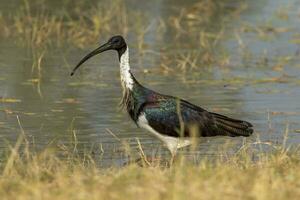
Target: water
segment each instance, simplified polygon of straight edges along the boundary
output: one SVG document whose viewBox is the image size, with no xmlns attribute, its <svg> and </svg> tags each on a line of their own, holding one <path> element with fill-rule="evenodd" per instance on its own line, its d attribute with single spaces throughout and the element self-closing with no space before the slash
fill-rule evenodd
<svg viewBox="0 0 300 200">
<path fill-rule="evenodd" d="M 300 91 L 299 87 L 300 67 L 299 60 L 300 44 L 294 40 L 299 36 L 300 18 L 299 1 L 295 0 L 281 1 L 267 0 L 245 1 L 248 6 L 237 18 L 227 16 L 244 4 L 228 2 L 222 12 L 215 12 L 205 27 L 191 26 L 187 33 L 176 37 L 176 32 L 170 29 L 160 34 L 156 31 L 159 27 L 158 19 L 170 21 L 181 7 L 190 7 L 194 2 L 180 2 L 156 1 L 150 4 L 132 0 L 126 3 L 127 10 L 144 10 L 151 24 L 144 38 L 146 53 L 142 56 L 134 43 L 137 35 L 128 33 L 132 70 L 139 81 L 146 86 L 163 93 L 184 98 L 189 101 L 204 108 L 236 118 L 247 120 L 253 123 L 256 131 L 255 135 L 247 140 L 251 143 L 259 137 L 262 142 L 281 143 L 288 123 L 289 127 L 288 145 L 298 145 L 300 141 L 300 102 Z M 108 52 L 89 60 L 73 78 L 69 76 L 70 71 L 84 55 L 94 47 L 88 46 L 83 50 L 70 46 L 48 48 L 42 63 L 41 80 L 40 84 L 36 83 L 36 69 L 32 70 L 32 54 L 29 48 L 17 44 L 14 38 L 0 38 L 0 63 L 0 97 L 7 99 L 0 104 L 0 119 L 1 137 L 0 146 L 3 152 L 7 147 L 7 143 L 13 144 L 23 128 L 28 139 L 38 150 L 52 144 L 69 145 L 74 139 L 75 132 L 79 152 L 92 151 L 97 155 L 103 153 L 103 160 L 108 163 L 120 163 L 124 155 L 118 152 L 121 146 L 119 141 L 108 132 L 113 132 L 119 139 L 125 140 L 135 149 L 137 145 L 136 137 L 140 140 L 145 151 L 150 154 L 157 150 L 166 153 L 157 140 L 150 137 L 133 123 L 125 112 L 119 110 L 118 106 L 121 96 L 118 62 L 116 53 Z M 178 60 L 170 61 L 169 71 L 161 67 L 164 61 L 160 54 L 169 55 L 172 59 L 176 55 L 186 55 L 201 52 L 199 41 L 199 31 L 205 29 L 216 34 L 222 32 L 225 36 L 210 50 L 227 64 L 214 63 L 210 66 L 201 66 L 183 73 L 174 66 Z M 242 138 L 215 137 L 201 139 L 199 148 L 192 154 L 216 156 L 220 146 L 230 141 L 234 149 L 238 149 L 242 144 Z M 0 4 L 2 13 L 14 10 L 18 5 L 18 1 L 7 4 L 2 0 Z M 54 10 L 60 6 L 55 0 L 48 9 Z M 228 21 L 222 22 L 223 17 L 228 17 Z M 101 38 L 102 43 L 109 38 Z M 9 98 L 12 102 L 7 102 Z"/>
</svg>

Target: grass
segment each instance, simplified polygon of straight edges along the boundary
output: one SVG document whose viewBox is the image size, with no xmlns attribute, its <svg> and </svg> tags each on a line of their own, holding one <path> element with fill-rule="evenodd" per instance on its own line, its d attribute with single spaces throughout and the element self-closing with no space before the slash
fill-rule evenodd
<svg viewBox="0 0 300 200">
<path fill-rule="evenodd" d="M 154 28 L 158 36 L 166 34 L 168 32 L 173 32 L 169 34 L 175 42 L 179 37 L 184 38 L 189 37 L 193 44 L 198 44 L 201 48 L 211 53 L 212 49 L 220 40 L 223 35 L 224 23 L 233 17 L 237 15 L 244 9 L 242 4 L 233 11 L 226 8 L 226 1 L 222 3 L 213 0 L 205 1 L 193 4 L 184 8 L 177 9 L 168 16 L 162 19 L 158 16 L 154 18 L 147 15 L 140 10 L 127 7 L 123 1 L 119 0 L 111 2 L 104 0 L 94 5 L 88 3 L 63 1 L 59 7 L 51 8 L 51 1 L 31 1 L 25 0 L 20 5 L 15 8 L 11 14 L 4 14 L 4 11 L 0 12 L 0 24 L 2 28 L 0 31 L 0 35 L 9 38 L 14 38 L 18 43 L 31 48 L 36 51 L 44 52 L 49 46 L 56 47 L 60 47 L 66 44 L 81 48 L 85 48 L 90 45 L 95 45 L 99 40 L 99 38 L 106 38 L 114 34 L 120 34 L 127 36 L 129 31 L 135 40 L 133 43 L 139 53 L 148 52 L 145 37 L 149 30 Z M 216 30 L 216 25 L 210 28 L 217 21 L 221 30 Z M 152 25 L 157 23 L 157 27 Z M 157 40 L 164 39 L 158 37 Z M 37 58 L 40 57 L 40 53 Z"/>
<path fill-rule="evenodd" d="M 49 148 L 37 153 L 30 150 L 21 126 L 21 135 L 14 147 L 10 147 L 10 151 L 5 160 L 1 163 L 0 194 L 2 199 L 233 199 L 297 199 L 300 194 L 300 166 L 299 151 L 286 148 L 284 144 L 280 146 L 275 146 L 273 153 L 265 153 L 254 151 L 250 144 L 244 146 L 234 155 L 228 157 L 224 151 L 223 156 L 214 160 L 203 158 L 196 164 L 181 156 L 170 166 L 162 165 L 157 162 L 147 163 L 142 167 L 133 162 L 122 167 L 100 168 L 93 159 L 93 155 L 86 154 L 80 156 L 71 148 L 64 158 L 57 156 L 54 151 Z"/>
<path fill-rule="evenodd" d="M 45 48 L 50 45 L 55 46 L 60 46 L 67 43 L 72 44 L 78 47 L 82 47 L 88 44 L 93 44 L 104 34 L 113 30 L 120 33 L 126 34 L 127 24 L 127 16 L 126 9 L 122 1 L 115 1 L 112 3 L 108 3 L 105 7 L 97 5 L 94 5 L 87 9 L 79 2 L 72 2 L 72 6 L 66 2 L 62 3 L 61 7 L 56 9 L 60 11 L 55 12 L 49 8 L 49 2 L 30 1 L 24 0 L 24 3 L 17 7 L 12 15 L 0 16 L 0 23 L 4 28 L 1 32 L 1 34 L 7 37 L 14 37 L 18 39 L 18 42 L 27 46 L 35 48 Z M 115 16 L 119 14 L 119 18 Z"/>
<path fill-rule="evenodd" d="M 150 31 L 155 32 L 158 43 L 162 43 L 166 34 L 170 39 L 170 43 L 175 45 L 178 49 L 184 48 L 193 49 L 196 51 L 173 53 L 170 55 L 166 54 L 170 48 L 174 49 L 174 46 L 167 47 L 167 51 L 158 51 L 162 58 L 161 66 L 165 71 L 169 71 L 171 66 L 177 66 L 177 70 L 186 71 L 209 65 L 226 66 L 230 65 L 230 57 L 222 47 L 221 43 L 224 39 L 234 35 L 244 51 L 247 46 L 240 35 L 244 33 L 251 32 L 257 33 L 260 37 L 269 38 L 273 35 L 287 32 L 288 28 L 277 27 L 273 27 L 270 23 L 262 26 L 242 22 L 240 30 L 227 30 L 233 18 L 239 18 L 241 13 L 247 10 L 248 6 L 244 1 L 236 2 L 232 6 L 232 0 L 217 1 L 213 0 L 200 1 L 188 6 L 171 8 L 172 12 L 163 18 L 159 17 L 148 16 L 140 10 L 129 7 L 125 5 L 124 1 L 119 0 L 111 2 L 107 0 L 91 5 L 90 3 L 62 1 L 59 6 L 51 7 L 51 1 L 24 0 L 21 4 L 14 9 L 11 14 L 5 14 L 4 11 L 0 11 L 0 23 L 1 27 L 0 34 L 4 38 L 13 38 L 18 43 L 30 48 L 32 52 L 33 68 L 37 68 L 37 76 L 39 77 L 41 67 L 38 67 L 39 60 L 45 59 L 49 53 L 49 47 L 60 48 L 68 46 L 71 47 L 84 48 L 97 45 L 100 37 L 102 42 L 113 34 L 121 34 L 127 37 L 129 33 L 134 40 L 130 42 L 130 47 L 133 47 L 140 55 L 141 59 L 146 52 L 153 52 L 147 48 L 147 42 L 145 38 Z M 184 45 L 179 41 L 185 41 Z M 176 61 L 174 65 L 171 61 Z"/>
<path fill-rule="evenodd" d="M 206 48 L 210 45 L 208 39 L 213 40 L 220 36 L 214 34 L 213 31 L 216 27 L 210 27 L 213 23 L 218 22 L 218 25 L 222 26 L 224 22 L 237 15 L 245 9 L 244 4 L 238 3 L 239 6 L 234 10 L 226 8 L 226 2 L 220 2 L 212 0 L 204 1 L 193 4 L 184 8 L 177 9 L 164 19 L 159 17 L 151 18 L 140 10 L 127 7 L 123 1 L 119 0 L 111 2 L 104 0 L 96 4 L 91 5 L 90 3 L 62 1 L 55 9 L 51 8 L 51 1 L 24 0 L 21 4 L 14 9 L 11 14 L 4 14 L 4 11 L 0 12 L 0 23 L 3 28 L 0 30 L 0 34 L 6 37 L 14 37 L 19 39 L 19 42 L 34 47 L 38 47 L 48 45 L 54 45 L 59 46 L 65 42 L 80 47 L 85 47 L 89 44 L 94 44 L 100 37 L 109 36 L 112 32 L 125 35 L 129 32 L 134 33 L 137 41 L 143 43 L 145 34 L 149 31 L 151 24 L 156 20 L 158 24 L 157 28 L 158 34 L 162 34 L 167 31 L 172 31 L 175 36 L 175 41 L 181 36 L 185 37 L 188 35 L 197 37 L 202 48 Z M 138 43 L 137 48 L 142 49 L 143 45 Z M 195 35 L 193 33 L 200 33 Z"/>
<path fill-rule="evenodd" d="M 51 1 L 24 0 L 9 15 L 0 10 L 0 24 L 2 28 L 0 34 L 4 38 L 13 38 L 16 43 L 27 47 L 32 61 L 32 78 L 36 80 L 35 85 L 40 96 L 42 97 L 41 87 L 44 74 L 43 69 L 44 63 L 55 49 L 65 50 L 71 48 L 93 48 L 99 44 L 99 37 L 101 42 L 115 34 L 121 34 L 130 40 L 128 45 L 138 53 L 139 65 L 143 66 L 143 60 L 147 53 L 152 53 L 160 59 L 160 63 L 154 67 L 159 66 L 158 71 L 166 74 L 179 71 L 187 78 L 190 72 L 197 72 L 201 68 L 216 66 L 226 68 L 232 65 L 232 58 L 223 47 L 222 42 L 231 37 L 238 41 L 240 47 L 240 51 L 247 60 L 252 61 L 252 57 L 248 55 L 247 45 L 243 40 L 242 33 L 253 32 L 264 37 L 277 33 L 288 31 L 279 27 L 252 25 L 248 23 L 241 23 L 241 29 L 227 31 L 233 18 L 239 18 L 241 13 L 247 10 L 247 5 L 244 1 L 234 3 L 232 8 L 232 0 L 219 1 L 211 0 L 196 2 L 187 6 L 170 8 L 171 12 L 162 18 L 158 15 L 157 17 L 150 16 L 138 9 L 130 7 L 120 0 L 111 2 L 104 0 L 92 5 L 90 3 L 62 1 L 59 6 L 52 7 Z M 165 44 L 166 35 L 170 42 L 154 52 L 148 44 L 146 39 L 150 31 L 151 35 L 155 34 L 156 44 Z M 173 49 L 183 49 L 183 51 L 173 51 Z"/>
</svg>

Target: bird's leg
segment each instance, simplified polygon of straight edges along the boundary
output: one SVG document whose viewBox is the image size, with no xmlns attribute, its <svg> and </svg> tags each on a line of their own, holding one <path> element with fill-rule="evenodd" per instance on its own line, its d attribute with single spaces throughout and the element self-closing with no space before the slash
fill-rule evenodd
<svg viewBox="0 0 300 200">
<path fill-rule="evenodd" d="M 171 157 L 169 161 L 169 166 L 173 165 L 174 161 L 177 151 L 178 144 L 179 140 L 175 139 L 177 140 L 170 140 L 170 142 L 169 143 L 165 143 L 165 145 L 169 151 L 171 155 Z"/>
<path fill-rule="evenodd" d="M 169 165 L 172 166 L 174 162 L 175 156 L 174 154 L 171 154 L 171 158 L 169 162 Z"/>
<path fill-rule="evenodd" d="M 176 149 L 172 151 L 170 151 L 171 155 L 170 162 L 169 160 L 169 165 L 172 166 L 176 157 L 177 149 Z"/>
</svg>

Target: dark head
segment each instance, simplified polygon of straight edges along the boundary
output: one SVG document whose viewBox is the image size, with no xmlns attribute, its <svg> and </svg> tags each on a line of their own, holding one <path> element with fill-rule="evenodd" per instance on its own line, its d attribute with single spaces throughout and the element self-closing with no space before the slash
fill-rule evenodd
<svg viewBox="0 0 300 200">
<path fill-rule="evenodd" d="M 91 52 L 82 59 L 71 72 L 71 76 L 74 75 L 75 71 L 87 60 L 92 57 L 98 54 L 108 50 L 114 50 L 118 51 L 119 58 L 119 60 L 121 56 L 126 50 L 127 46 L 125 41 L 123 37 L 119 35 L 115 36 L 114 36 L 109 39 L 108 42 L 102 45 L 93 51 Z"/>
</svg>

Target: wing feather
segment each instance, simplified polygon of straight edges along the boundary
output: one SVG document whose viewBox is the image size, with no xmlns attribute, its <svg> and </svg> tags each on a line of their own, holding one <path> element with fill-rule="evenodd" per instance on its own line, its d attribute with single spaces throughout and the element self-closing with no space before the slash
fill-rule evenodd
<svg viewBox="0 0 300 200">
<path fill-rule="evenodd" d="M 199 135 L 200 136 L 215 136 L 219 135 L 234 136 L 247 136 L 251 135 L 253 131 L 252 126 L 249 122 L 244 121 L 230 118 L 216 113 L 209 112 L 202 108 L 190 103 L 187 101 L 179 99 L 169 96 L 163 96 L 157 100 L 149 102 L 145 102 L 140 110 L 142 112 L 146 114 L 146 118 L 150 126 L 158 132 L 164 135 L 176 137 L 180 137 L 182 133 L 184 137 Z M 179 108 L 178 103 L 181 103 Z"/>
</svg>

